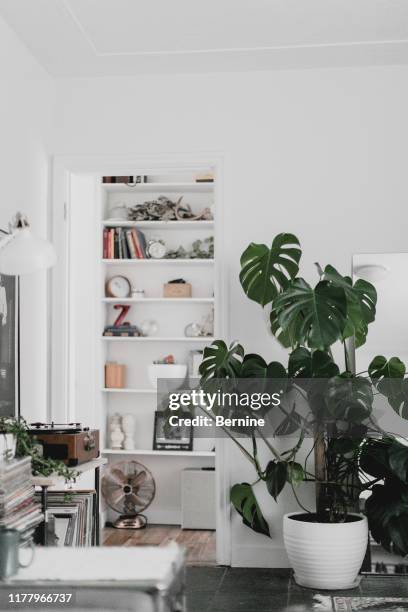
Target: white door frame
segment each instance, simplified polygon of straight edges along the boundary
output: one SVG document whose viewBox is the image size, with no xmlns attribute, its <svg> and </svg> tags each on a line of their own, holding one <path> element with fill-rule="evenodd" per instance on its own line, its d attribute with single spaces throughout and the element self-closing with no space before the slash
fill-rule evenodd
<svg viewBox="0 0 408 612">
<path fill-rule="evenodd" d="M 51 348 L 49 359 L 49 366 L 51 386 L 51 419 L 61 423 L 71 421 L 75 415 L 71 414 L 69 397 L 70 387 L 70 345 L 69 341 L 70 327 L 69 297 L 70 293 L 70 176 L 74 174 L 118 175 L 133 175 L 136 167 L 141 175 L 178 170 L 199 170 L 203 167 L 215 167 L 217 178 L 215 185 L 216 200 L 218 204 L 215 237 L 216 250 L 219 260 L 217 277 L 215 281 L 221 305 L 218 315 L 218 332 L 225 340 L 229 341 L 227 292 L 226 290 L 224 242 L 223 238 L 225 201 L 224 184 L 225 154 L 211 153 L 200 154 L 195 153 L 97 157 L 76 157 L 54 156 L 53 161 L 52 204 L 51 224 L 52 228 L 52 240 L 57 251 L 57 264 L 52 271 L 51 280 Z M 217 524 L 217 564 L 230 565 L 231 559 L 231 533 L 229 491 L 231 485 L 227 443 L 222 437 L 216 440 Z"/>
</svg>

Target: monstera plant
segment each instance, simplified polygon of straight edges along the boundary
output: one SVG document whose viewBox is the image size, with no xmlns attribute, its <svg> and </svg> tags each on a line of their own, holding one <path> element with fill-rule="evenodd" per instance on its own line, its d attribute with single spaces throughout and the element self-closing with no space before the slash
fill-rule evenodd
<svg viewBox="0 0 408 612">
<path fill-rule="evenodd" d="M 279 388 L 282 393 L 281 405 L 262 409 L 264 418 L 281 416 L 272 437 L 256 425 L 242 428 L 231 428 L 226 431 L 253 466 L 257 481 L 262 480 L 275 503 L 284 487 L 290 487 L 298 500 L 297 488 L 301 482 L 314 482 L 316 494 L 316 507 L 308 510 L 299 503 L 303 512 L 285 517 L 284 527 L 285 545 L 299 583 L 307 586 L 333 588 L 350 588 L 354 583 L 367 546 L 367 522 L 373 538 L 387 549 L 402 555 L 408 555 L 408 447 L 404 439 L 386 432 L 376 423 L 373 399 L 378 396 L 402 418 L 408 418 L 408 381 L 404 364 L 396 357 L 374 356 L 366 372 L 356 374 L 353 367 L 354 350 L 365 343 L 370 324 L 375 320 L 377 296 L 374 286 L 361 278 L 355 282 L 329 265 L 323 268 L 316 263 L 317 281 L 314 287 L 299 275 L 300 245 L 296 235 L 283 233 L 276 236 L 270 246 L 251 243 L 241 256 L 240 282 L 246 295 L 267 311 L 271 333 L 289 352 L 287 363 L 267 362 L 258 354 L 247 354 L 238 342 L 228 347 L 221 339 L 205 349 L 200 369 L 202 389 L 210 389 L 223 380 L 231 384 L 256 381 L 257 390 Z M 269 525 L 262 514 L 251 483 L 238 483 L 231 488 L 231 502 L 247 527 L 270 537 Z M 258 446 L 264 444 L 271 456 L 264 466 L 260 463 Z M 289 446 L 283 451 L 277 449 L 273 436 L 285 436 Z M 366 491 L 365 518 L 359 513 L 359 499 Z M 307 444 L 309 451 L 305 462 L 298 459 L 300 449 Z M 214 413 L 227 410 L 220 405 L 212 409 Z M 334 359 L 339 347 L 341 360 Z"/>
</svg>

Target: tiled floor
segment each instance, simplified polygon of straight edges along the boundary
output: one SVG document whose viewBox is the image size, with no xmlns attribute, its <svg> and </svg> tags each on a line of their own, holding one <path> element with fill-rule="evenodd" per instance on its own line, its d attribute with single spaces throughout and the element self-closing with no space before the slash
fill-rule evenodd
<svg viewBox="0 0 408 612">
<path fill-rule="evenodd" d="M 191 567 L 187 568 L 187 612 L 305 612 L 313 610 L 313 598 L 315 592 L 298 586 L 292 581 L 290 570 L 250 569 L 227 568 L 219 567 L 200 568 Z M 360 588 L 350 591 L 332 593 L 338 595 L 370 597 L 408 597 L 408 577 L 373 577 L 363 577 Z M 322 592 L 325 596 L 330 593 Z"/>
</svg>

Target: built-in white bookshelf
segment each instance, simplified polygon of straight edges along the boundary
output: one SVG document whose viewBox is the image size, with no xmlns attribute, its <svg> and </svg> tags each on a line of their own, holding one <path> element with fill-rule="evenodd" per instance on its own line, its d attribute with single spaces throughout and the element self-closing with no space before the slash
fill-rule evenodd
<svg viewBox="0 0 408 612">
<path fill-rule="evenodd" d="M 147 513 L 151 518 L 160 517 L 160 522 L 174 523 L 180 503 L 180 483 L 182 469 L 193 467 L 211 468 L 215 466 L 214 439 L 194 439 L 192 451 L 169 451 L 153 450 L 154 419 L 157 406 L 157 393 L 149 381 L 148 365 L 172 353 L 177 363 L 190 364 L 191 351 L 201 351 L 222 333 L 219 302 L 219 278 L 216 235 L 217 221 L 216 183 L 195 183 L 193 173 L 178 171 L 171 175 L 149 177 L 149 182 L 133 186 L 117 183 L 103 183 L 100 176 L 97 190 L 100 197 L 98 255 L 99 266 L 98 329 L 96 344 L 99 366 L 97 385 L 100 399 L 100 424 L 102 436 L 102 453 L 110 462 L 134 459 L 143 463 L 152 471 L 157 487 L 156 499 Z M 143 233 L 147 241 L 154 239 L 162 240 L 168 249 L 173 250 L 180 246 L 189 249 L 194 241 L 212 236 L 215 240 L 215 258 L 114 259 L 103 257 L 103 230 L 118 227 L 126 230 L 136 228 Z M 134 221 L 114 218 L 114 211 L 117 206 L 130 207 L 163 195 L 175 202 L 182 196 L 185 203 L 190 205 L 194 215 L 209 207 L 213 213 L 214 220 Z M 114 307 L 120 304 L 131 306 L 126 320 L 135 325 L 154 320 L 159 328 L 153 336 L 103 336 L 105 326 L 112 325 L 118 313 Z M 111 449 L 108 427 L 110 417 L 116 413 L 120 415 L 131 414 L 135 417 L 134 450 Z M 145 298 L 128 296 L 124 299 L 106 296 L 106 281 L 116 275 L 126 276 L 134 290 L 144 289 Z M 105 388 L 104 367 L 108 361 L 126 365 L 126 382 L 124 388 Z M 180 277 L 192 285 L 192 296 L 180 298 L 163 297 L 163 284 Z M 212 311 L 214 319 L 213 336 L 187 337 L 184 329 L 191 323 L 202 324 Z M 169 478 L 175 484 L 169 492 Z"/>
</svg>

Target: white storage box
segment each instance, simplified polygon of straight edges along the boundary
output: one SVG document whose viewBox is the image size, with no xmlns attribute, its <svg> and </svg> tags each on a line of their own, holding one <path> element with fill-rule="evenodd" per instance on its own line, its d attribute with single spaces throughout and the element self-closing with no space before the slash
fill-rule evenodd
<svg viewBox="0 0 408 612">
<path fill-rule="evenodd" d="M 211 469 L 187 468 L 182 471 L 182 481 L 181 485 L 182 493 L 182 512 L 181 527 L 184 529 L 197 529 L 216 530 L 216 510 L 215 487 L 215 470 Z"/>
</svg>

